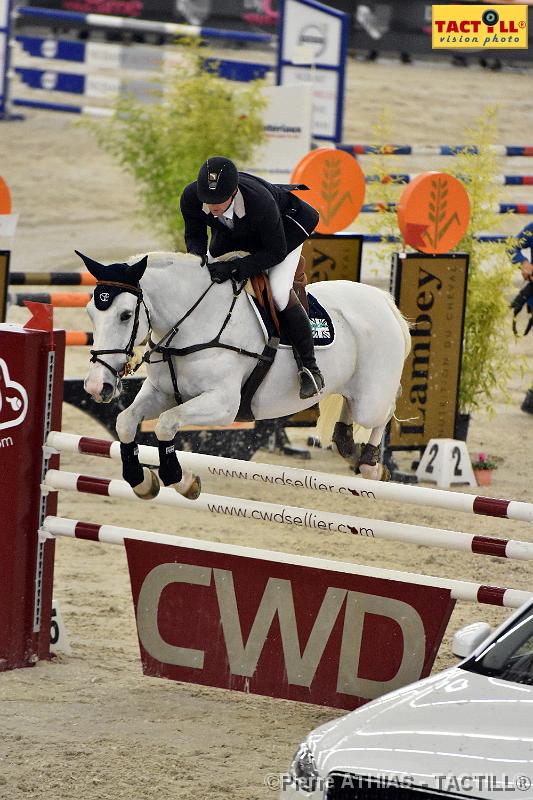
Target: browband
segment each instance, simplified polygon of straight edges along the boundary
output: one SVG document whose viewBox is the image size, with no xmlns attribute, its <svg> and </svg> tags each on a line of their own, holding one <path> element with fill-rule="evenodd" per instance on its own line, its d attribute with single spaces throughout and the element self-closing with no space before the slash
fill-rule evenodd
<svg viewBox="0 0 533 800">
<path fill-rule="evenodd" d="M 114 286 L 138 295 L 142 294 L 142 291 L 140 287 L 136 287 L 131 284 L 124 283 L 116 281 L 105 280 L 101 280 L 96 282 L 96 286 Z"/>
</svg>

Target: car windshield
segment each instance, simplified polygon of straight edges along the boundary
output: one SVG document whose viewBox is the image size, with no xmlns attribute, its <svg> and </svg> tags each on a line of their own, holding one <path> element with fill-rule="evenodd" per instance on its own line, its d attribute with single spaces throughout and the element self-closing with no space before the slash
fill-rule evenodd
<svg viewBox="0 0 533 800">
<path fill-rule="evenodd" d="M 533 607 L 531 605 L 521 614 L 489 644 L 479 653 L 460 666 L 466 670 L 488 676 L 523 684 L 533 685 Z"/>
</svg>

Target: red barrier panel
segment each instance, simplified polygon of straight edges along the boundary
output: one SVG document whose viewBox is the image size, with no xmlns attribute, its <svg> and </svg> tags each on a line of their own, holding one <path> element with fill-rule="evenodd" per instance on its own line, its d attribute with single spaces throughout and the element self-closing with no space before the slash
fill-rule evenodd
<svg viewBox="0 0 533 800">
<path fill-rule="evenodd" d="M 0 671 L 34 664 L 37 660 L 49 657 L 54 545 L 53 541 L 39 542 L 38 530 L 44 515 L 56 509 L 56 494 L 41 503 L 38 489 L 45 471 L 42 446 L 51 427 L 61 423 L 61 405 L 63 386 L 64 335 L 60 332 L 53 335 L 49 332 L 23 329 L 1 323 L 0 388 L 0 507 L 2 511 L 2 524 L 0 528 L 0 585 L 2 589 L 2 601 L 0 605 Z M 57 455 L 49 465 L 60 460 Z"/>
<path fill-rule="evenodd" d="M 219 547 L 201 541 L 190 548 L 125 539 L 144 674 L 274 697 L 351 709 L 375 697 L 429 674 L 454 605 L 449 589 L 407 583 L 351 573 L 350 565 L 308 558 L 301 564 L 302 557 L 226 545 L 227 552 L 215 552 Z"/>
</svg>

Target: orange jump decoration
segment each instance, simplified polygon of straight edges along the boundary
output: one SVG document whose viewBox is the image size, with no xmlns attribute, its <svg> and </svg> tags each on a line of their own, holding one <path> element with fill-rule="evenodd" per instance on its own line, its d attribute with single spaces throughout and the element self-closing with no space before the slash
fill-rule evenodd
<svg viewBox="0 0 533 800">
<path fill-rule="evenodd" d="M 306 184 L 311 191 L 295 192 L 303 199 L 315 207 L 320 212 L 320 219 L 316 229 L 317 233 L 330 234 L 343 230 L 353 222 L 361 210 L 365 194 L 365 177 L 357 161 L 348 153 L 338 150 L 322 148 L 308 153 L 297 165 L 292 175 L 292 182 Z"/>
<path fill-rule="evenodd" d="M 0 177 L 0 214 L 11 214 L 11 199 L 9 190 L 7 185 L 2 177 Z"/>
<path fill-rule="evenodd" d="M 444 254 L 453 249 L 465 235 L 470 219 L 470 202 L 466 189 L 458 179 L 446 173 L 431 171 L 417 176 L 402 193 L 398 206 L 398 220 L 400 229 L 406 244 L 422 252 L 430 254 Z"/>
</svg>

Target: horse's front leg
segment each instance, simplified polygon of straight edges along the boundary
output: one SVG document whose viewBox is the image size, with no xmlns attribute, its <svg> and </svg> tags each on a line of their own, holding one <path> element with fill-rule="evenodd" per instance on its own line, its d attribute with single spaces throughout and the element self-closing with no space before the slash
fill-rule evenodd
<svg viewBox="0 0 533 800">
<path fill-rule="evenodd" d="M 217 389 L 211 391 L 207 391 L 161 414 L 158 420 L 155 431 L 159 444 L 160 466 L 159 475 L 165 486 L 170 486 L 183 495 L 191 499 L 196 499 L 201 492 L 201 485 L 200 478 L 187 470 L 182 470 L 178 460 L 175 455 L 173 442 L 176 434 L 181 428 L 189 424 L 200 425 L 230 425 L 236 417 L 240 401 L 240 395 L 230 396 Z"/>
<path fill-rule="evenodd" d="M 153 419 L 158 417 L 161 413 L 174 405 L 174 399 L 156 388 L 150 381 L 146 378 L 132 404 L 117 416 L 116 428 L 120 443 L 123 479 L 130 485 L 137 496 L 142 499 L 153 499 L 159 492 L 160 485 L 158 477 L 154 471 L 146 467 L 142 467 L 138 458 L 138 447 L 136 441 L 136 436 L 139 424 L 145 419 Z"/>
</svg>

